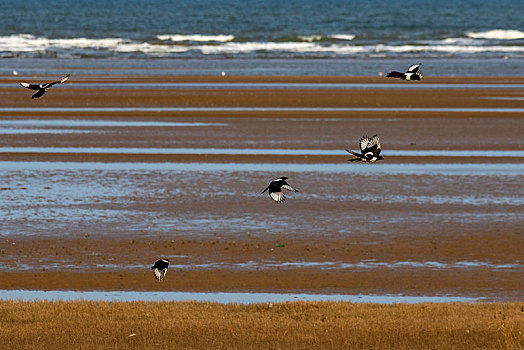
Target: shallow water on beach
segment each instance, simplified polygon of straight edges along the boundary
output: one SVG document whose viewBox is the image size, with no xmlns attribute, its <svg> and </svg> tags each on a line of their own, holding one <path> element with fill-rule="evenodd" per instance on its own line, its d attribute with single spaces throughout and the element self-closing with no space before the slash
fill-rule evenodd
<svg viewBox="0 0 524 350">
<path fill-rule="evenodd" d="M 68 88 L 77 89 L 113 89 L 117 90 L 156 89 L 160 90 L 167 89 L 172 90 L 187 89 L 210 90 L 230 89 L 241 90 L 320 90 L 328 89 L 333 90 L 438 90 L 442 89 L 449 90 L 471 90 L 486 89 L 501 90 L 510 89 L 515 90 L 524 89 L 524 84 L 462 84 L 458 83 L 452 84 L 443 84 L 435 83 L 431 84 L 419 83 L 410 84 L 384 83 L 226 83 L 214 83 L 210 82 L 202 83 L 168 83 L 164 82 L 154 83 L 113 83 L 109 82 L 101 83 L 84 83 L 70 84 Z M 13 87 L 13 84 L 5 83 L 0 83 L 0 88 L 8 88 Z M 520 98 L 513 98 L 509 97 L 505 99 L 511 99 L 520 100 Z M 491 97 L 496 100 L 499 97 Z"/>
<path fill-rule="evenodd" d="M 227 148 L 228 149 L 208 148 L 151 148 L 99 147 L 81 148 L 83 147 L 0 147 L 0 153 L 35 153 L 44 154 L 46 153 L 55 154 L 144 154 L 181 155 L 315 155 L 326 156 L 347 155 L 346 151 L 342 150 L 298 149 L 265 149 L 255 148 L 249 149 L 245 148 L 241 149 Z M 389 150 L 382 153 L 383 156 L 412 157 L 465 157 L 469 158 L 482 157 L 503 157 L 520 158 L 524 157 L 524 151 L 516 150 L 403 150 Z M 45 133 L 45 129 L 12 129 L 12 133 L 22 134 L 26 131 L 28 134 L 35 133 Z M 56 129 L 56 134 L 61 133 L 75 132 L 82 133 L 82 130 L 78 130 Z M 50 129 L 48 133 L 53 133 L 55 129 Z M 0 134 L 3 133 L 4 129 L 0 129 Z"/>
<path fill-rule="evenodd" d="M 314 163 L 310 164 L 290 163 L 217 163 L 189 162 L 185 163 L 169 162 L 156 162 L 152 163 L 132 162 L 30 162 L 17 161 L 15 162 L 5 161 L 0 163 L 1 167 L 0 171 L 79 171 L 83 170 L 106 171 L 113 170 L 117 171 L 126 170 L 131 172 L 136 171 L 172 171 L 176 173 L 183 172 L 208 172 L 215 176 L 220 176 L 221 172 L 229 173 L 234 172 L 278 172 L 301 173 L 305 172 L 320 173 L 349 174 L 385 174 L 396 175 L 400 174 L 419 175 L 447 175 L 466 176 L 471 175 L 490 176 L 523 176 L 524 165 L 511 163 L 414 163 L 410 164 L 380 163 L 369 166 L 369 164 L 361 164 L 351 167 L 344 163 Z M 515 156 L 509 151 L 508 156 Z M 244 175 L 238 175 L 239 179 Z"/>
<path fill-rule="evenodd" d="M 524 218 L 521 208 L 524 204 L 523 164 L 397 164 L 387 163 L 370 165 L 325 164 L 133 163 L 31 162 L 0 162 L 0 174 L 3 179 L 0 214 L 3 218 L 2 236 L 20 234 L 29 236 L 98 234 L 131 236 L 145 230 L 149 236 L 168 229 L 175 235 L 212 236 L 218 234 L 243 235 L 247 232 L 262 236 L 286 233 L 307 237 L 349 235 L 353 232 L 385 233 L 408 232 L 419 235 L 429 234 L 426 229 L 445 231 L 447 226 L 464 225 L 464 231 L 479 232 L 485 224 L 518 225 Z M 290 193 L 284 206 L 272 203 L 266 194 L 258 195 L 275 174 L 285 174 L 300 192 Z M 361 216 L 370 211 L 379 213 L 370 220 L 360 220 Z M 370 182 L 381 183 L 373 189 L 365 185 Z M 280 220 L 279 215 L 286 215 L 286 221 Z M 447 210 L 451 204 L 454 211 Z"/>
<path fill-rule="evenodd" d="M 390 104 L 408 93 L 398 83 L 391 86 L 400 92 L 368 91 L 358 94 L 366 104 L 355 101 L 354 107 L 340 108 L 344 97 L 321 100 L 318 108 L 303 108 L 302 98 L 326 98 L 326 90 L 315 95 L 314 85 L 302 85 L 299 93 L 267 91 L 272 85 L 230 85 L 226 88 L 250 89 L 230 104 L 221 101 L 224 91 L 195 91 L 197 106 L 199 97 L 220 96 L 206 107 L 170 107 L 185 104 L 156 104 L 155 98 L 172 98 L 164 90 L 134 99 L 117 84 L 110 93 L 126 98 L 120 101 L 95 92 L 97 85 L 83 91 L 94 103 L 73 104 L 53 94 L 35 102 L 18 91 L 9 92 L 18 99 L 6 102 L 0 122 L 0 217 L 0 271 L 14 280 L 2 288 L 26 288 L 16 280 L 22 275 L 41 279 L 31 286 L 37 289 L 53 288 L 65 272 L 76 276 L 64 282 L 92 289 L 83 272 L 106 276 L 97 289 L 143 288 L 140 279 L 154 283 L 149 264 L 160 256 L 173 257 L 172 268 L 183 276 L 213 276 L 218 273 L 266 278 L 259 290 L 294 290 L 302 275 L 322 275 L 320 293 L 336 290 L 352 293 L 383 291 L 420 295 L 429 290 L 429 298 L 459 294 L 457 301 L 468 301 L 458 291 L 476 291 L 467 295 L 490 295 L 501 300 L 518 294 L 518 280 L 523 266 L 519 251 L 524 202 L 524 171 L 521 130 L 517 127 L 523 110 L 519 101 L 479 100 L 471 87 L 455 86 L 465 91 L 440 92 L 432 101 L 434 91 L 423 91 L 415 109 L 410 98 Z M 373 164 L 349 163 L 346 148 L 356 150 L 360 136 L 380 134 L 386 160 Z M 285 176 L 298 193 L 287 193 L 285 203 L 275 204 L 262 190 L 278 176 Z M 281 95 L 291 96 L 283 104 L 297 108 L 263 108 L 260 99 Z M 488 95 L 519 96 L 521 85 L 496 93 L 495 85 Z M 294 285 L 272 289 L 276 272 Z M 95 298 L 136 299 L 127 294 L 107 294 Z M 369 288 L 362 288 L 363 276 L 376 278 Z M 126 275 L 110 288 L 113 272 Z M 367 87 L 327 85 L 323 88 L 355 89 Z M 230 290 L 230 282 L 224 284 L 209 290 Z M 410 301 L 395 293 L 391 302 Z M 260 297 L 245 299 L 235 296 L 232 300 L 275 300 Z M 428 287 L 422 277 L 436 277 Z M 188 96 L 194 92 L 178 91 L 173 94 Z M 314 290 L 309 286 L 301 286 L 303 292 Z M 221 301 L 215 293 L 208 300 Z M 338 287 L 329 288 L 339 278 Z M 294 87 L 284 84 L 277 89 Z"/>
<path fill-rule="evenodd" d="M 344 301 L 358 303 L 377 303 L 384 304 L 401 303 L 450 302 L 472 302 L 479 301 L 483 299 L 463 296 L 440 295 L 436 296 L 420 296 L 398 295 L 364 295 L 324 294 L 260 293 L 219 293 L 179 292 L 168 291 L 164 292 L 136 291 L 60 291 L 20 290 L 0 290 L 0 300 L 20 300 L 24 301 L 45 300 L 53 301 L 64 300 L 120 301 L 128 302 L 133 301 L 189 301 L 245 304 L 296 301 Z"/>
<path fill-rule="evenodd" d="M 313 268 L 328 271 L 339 271 L 348 270 L 355 271 L 384 269 L 389 270 L 402 269 L 456 270 L 473 270 L 481 268 L 486 268 L 493 271 L 502 270 L 520 271 L 522 268 L 521 261 L 503 264 L 486 261 L 459 261 L 451 263 L 435 261 L 407 261 L 385 262 L 369 259 L 354 263 L 338 261 L 298 261 L 286 262 L 265 260 L 261 261 L 251 261 L 239 263 L 221 262 L 217 261 L 204 263 L 189 263 L 185 264 L 181 261 L 189 260 L 190 256 L 167 255 L 163 258 L 175 258 L 180 262 L 170 264 L 169 267 L 178 271 L 198 269 L 212 270 L 218 269 L 258 271 L 264 270 L 303 269 Z M 133 270 L 137 271 L 141 270 L 145 271 L 149 269 L 151 265 L 137 264 L 120 264 L 115 261 L 111 263 L 84 263 L 80 266 L 72 261 L 62 258 L 54 258 L 40 259 L 34 265 L 22 263 L 0 265 L 0 271 L 15 271 L 58 270 L 79 271 L 89 269 L 94 269 L 102 271 Z M 91 256 L 99 253 L 90 253 Z"/>
</svg>

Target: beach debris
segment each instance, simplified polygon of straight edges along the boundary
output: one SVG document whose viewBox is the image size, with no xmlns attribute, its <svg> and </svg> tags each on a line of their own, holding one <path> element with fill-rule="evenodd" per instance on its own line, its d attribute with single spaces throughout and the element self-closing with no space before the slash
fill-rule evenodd
<svg viewBox="0 0 524 350">
<path fill-rule="evenodd" d="M 33 97 L 31 98 L 38 98 L 42 96 L 46 93 L 47 89 L 51 87 L 56 84 L 65 83 L 63 82 L 67 81 L 71 74 L 67 74 L 65 77 L 58 81 L 45 83 L 41 84 L 26 83 L 24 82 L 20 83 L 20 85 L 28 89 L 33 90 L 37 90 L 37 92 L 31 96 Z"/>
<path fill-rule="evenodd" d="M 278 243 L 274 246 L 279 247 L 285 247 L 285 245 L 284 244 L 280 244 Z"/>
<path fill-rule="evenodd" d="M 169 260 L 167 259 L 162 259 L 157 261 L 156 261 L 154 265 L 150 268 L 155 271 L 154 272 L 155 276 L 158 281 L 163 281 L 168 269 L 169 264 Z"/>
<path fill-rule="evenodd" d="M 19 73 L 15 70 L 13 70 L 12 73 L 14 76 L 18 76 Z"/>
<path fill-rule="evenodd" d="M 360 154 L 347 149 L 345 150 L 356 157 L 348 160 L 352 162 L 356 161 L 360 161 L 370 163 L 385 159 L 380 155 L 381 150 L 381 146 L 378 134 L 376 134 L 371 137 L 371 138 L 366 135 L 360 138 L 359 143 L 360 148 L 361 152 Z"/>
<path fill-rule="evenodd" d="M 133 337 L 137 335 L 136 333 L 132 333 L 127 336 L 128 338 Z"/>
<path fill-rule="evenodd" d="M 269 195 L 271 199 L 277 203 L 283 202 L 286 198 L 282 189 L 287 189 L 285 190 L 297 192 L 299 191 L 289 185 L 286 181 L 288 178 L 284 176 L 271 181 L 269 185 L 259 194 L 262 194 L 269 190 Z"/>
<path fill-rule="evenodd" d="M 226 76 L 226 72 L 224 71 L 222 71 L 221 74 L 222 76 Z"/>
<path fill-rule="evenodd" d="M 387 73 L 386 77 L 399 78 L 403 80 L 421 80 L 423 76 L 423 74 L 421 70 L 420 69 L 421 63 L 419 63 L 410 66 L 405 73 L 394 71 Z"/>
</svg>

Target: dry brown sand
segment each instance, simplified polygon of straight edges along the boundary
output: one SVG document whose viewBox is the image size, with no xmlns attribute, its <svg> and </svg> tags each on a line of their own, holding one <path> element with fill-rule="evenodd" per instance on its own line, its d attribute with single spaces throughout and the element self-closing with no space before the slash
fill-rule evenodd
<svg viewBox="0 0 524 350">
<path fill-rule="evenodd" d="M 430 228 L 431 235 L 415 234 L 410 227 L 395 226 L 395 231 L 388 235 L 374 236 L 360 234 L 307 238 L 288 235 L 240 237 L 223 234 L 218 237 L 198 236 L 181 236 L 171 237 L 168 233 L 141 238 L 136 235 L 105 236 L 101 235 L 72 236 L 58 231 L 54 237 L 25 236 L 23 224 L 18 234 L 0 238 L 0 289 L 151 290 L 238 291 L 293 291 L 327 293 L 403 293 L 413 295 L 447 294 L 482 297 L 492 300 L 520 300 L 524 294 L 523 270 L 524 232 L 521 225 L 500 222 L 486 225 L 481 222 L 465 228 L 461 222 L 444 226 L 445 231 L 438 232 L 439 228 Z M 483 97 L 524 97 L 523 89 L 419 90 L 201 90 L 146 90 L 90 89 L 78 87 L 84 82 L 158 82 L 158 77 L 108 78 L 78 75 L 70 80 L 76 89 L 64 87 L 52 90 L 40 100 L 30 100 L 30 92 L 17 87 L 0 89 L 0 119 L 89 119 L 224 122 L 229 126 L 165 131 L 143 128 L 109 138 L 103 134 L 57 135 L 4 135 L 0 141 L 0 147 L 161 147 L 341 149 L 341 156 L 139 155 L 114 154 L 0 153 L 0 161 L 188 162 L 293 163 L 345 163 L 347 158 L 343 149 L 349 147 L 355 148 L 363 129 L 379 133 L 388 147 L 396 149 L 522 150 L 524 136 L 522 113 L 390 112 L 197 112 L 2 112 L 5 107 L 168 107 L 172 106 L 217 107 L 427 107 L 524 108 L 524 101 L 487 99 Z M 390 80 L 373 78 L 300 77 L 166 77 L 165 82 L 347 82 L 391 84 Z M 522 163 L 522 158 L 412 157 L 389 157 L 387 161 L 393 163 Z M 427 78 L 424 83 L 457 83 L 524 84 L 524 78 Z M 147 265 L 158 258 L 170 255 L 181 256 L 172 260 L 172 265 L 183 264 L 180 268 L 172 267 L 164 283 L 156 283 Z M 284 263 L 323 262 L 357 264 L 364 261 L 373 261 L 393 265 L 401 261 L 408 264 L 370 268 L 329 268 L 311 265 L 293 267 Z M 424 263 L 434 261 L 447 264 L 447 268 L 430 267 L 414 268 L 409 262 Z M 400 213 L 409 214 L 415 207 L 406 203 L 395 208 Z M 468 268 L 457 266 L 461 261 L 487 263 Z M 107 269 L 107 264 L 144 267 Z M 260 264 L 253 268 L 237 267 L 253 262 Z M 16 270 L 20 264 L 29 264 L 28 270 Z M 438 210 L 454 212 L 451 203 L 448 208 Z M 203 266 L 210 262 L 219 264 L 212 267 Z M 514 265 L 510 269 L 495 266 Z"/>
</svg>

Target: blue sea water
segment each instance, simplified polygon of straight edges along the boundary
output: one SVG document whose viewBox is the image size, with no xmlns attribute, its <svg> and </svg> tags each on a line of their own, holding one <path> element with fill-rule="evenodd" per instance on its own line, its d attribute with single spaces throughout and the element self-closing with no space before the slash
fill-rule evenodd
<svg viewBox="0 0 524 350">
<path fill-rule="evenodd" d="M 524 58 L 524 3 L 520 0 L 481 1 L 475 0 L 454 1 L 450 0 L 369 0 L 365 1 L 355 0 L 222 0 L 74 0 L 1 0 L 0 5 L 0 57 L 93 58 L 139 58 L 158 57 L 191 58 L 217 57 L 222 58 L 318 58 L 351 57 L 366 58 L 381 57 L 392 58 L 495 57 Z"/>
</svg>

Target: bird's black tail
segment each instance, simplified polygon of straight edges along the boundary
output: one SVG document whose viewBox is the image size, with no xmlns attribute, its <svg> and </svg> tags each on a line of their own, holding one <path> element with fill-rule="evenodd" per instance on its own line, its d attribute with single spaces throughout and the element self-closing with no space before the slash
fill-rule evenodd
<svg viewBox="0 0 524 350">
<path fill-rule="evenodd" d="M 262 194 L 268 190 L 270 186 L 269 186 L 265 188 L 260 194 Z"/>
<path fill-rule="evenodd" d="M 39 98 L 45 94 L 46 92 L 46 90 L 45 89 L 41 89 L 36 92 L 36 93 L 32 95 L 32 99 Z"/>
<path fill-rule="evenodd" d="M 357 157 L 361 157 L 361 154 L 359 154 L 350 150 L 346 149 L 345 148 L 346 152 L 347 152 Z"/>
</svg>

